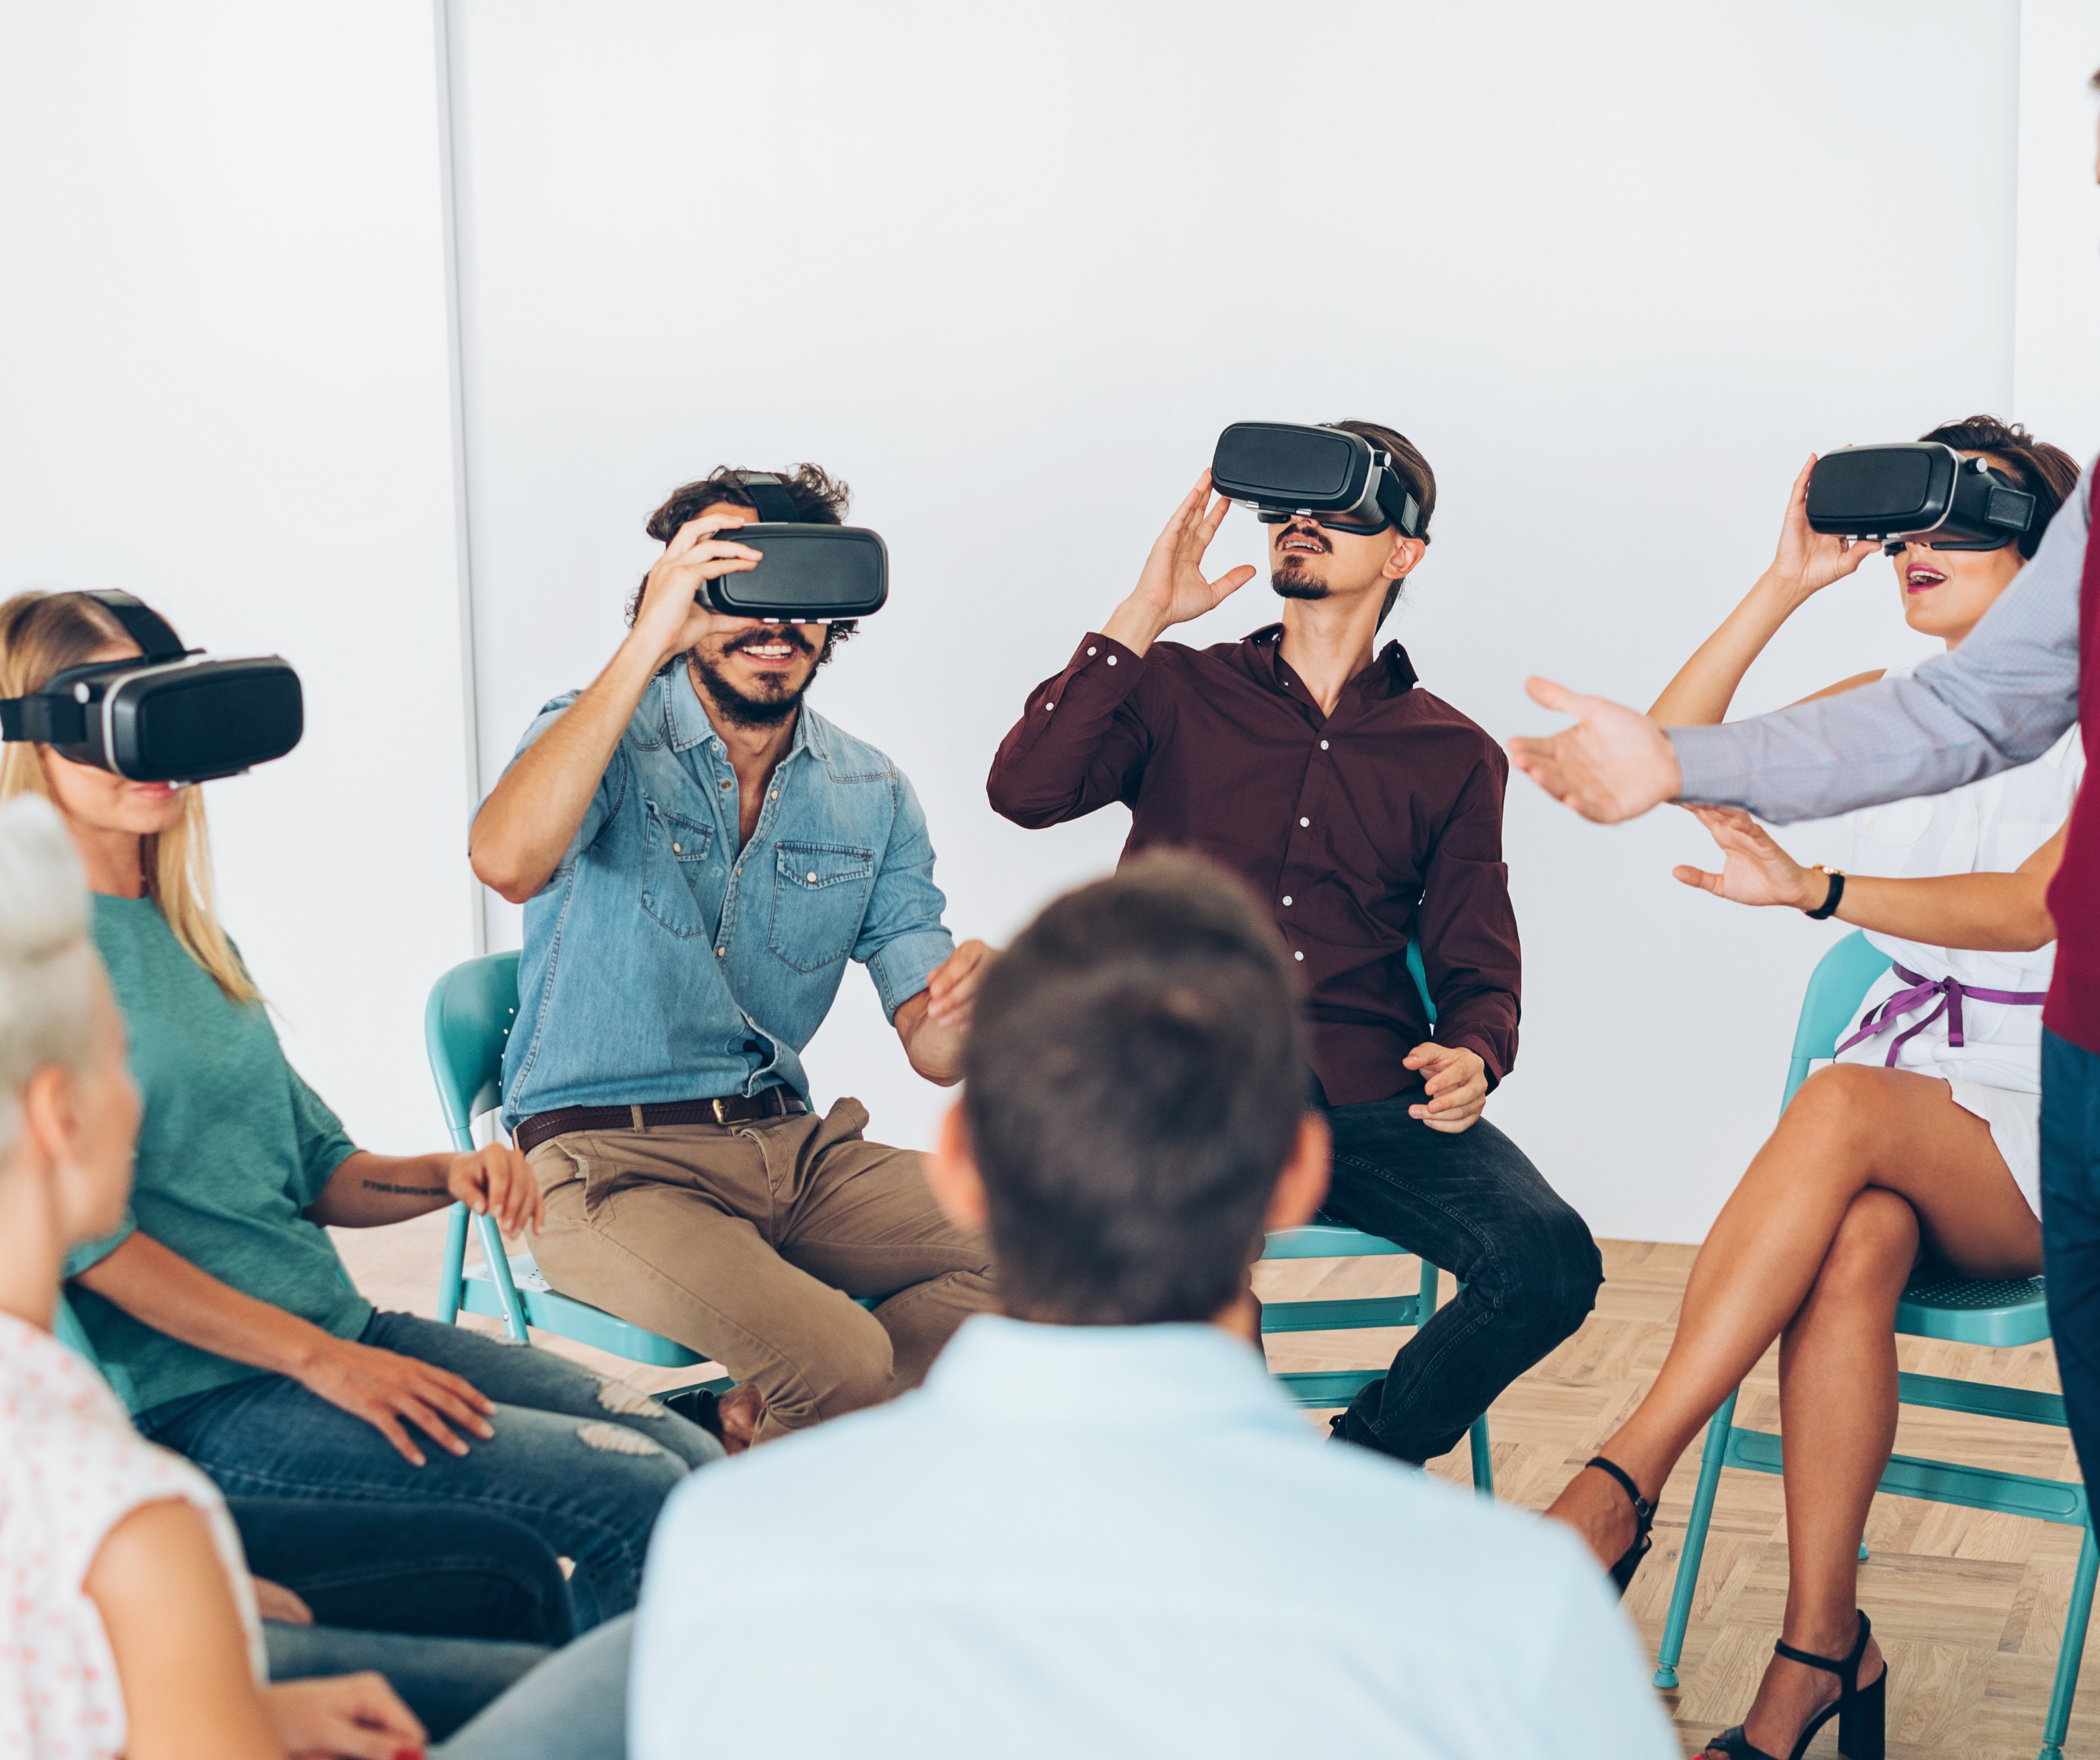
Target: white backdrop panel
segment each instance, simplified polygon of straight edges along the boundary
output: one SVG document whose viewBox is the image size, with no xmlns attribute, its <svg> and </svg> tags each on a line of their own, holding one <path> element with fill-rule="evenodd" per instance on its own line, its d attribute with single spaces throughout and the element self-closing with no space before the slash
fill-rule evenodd
<svg viewBox="0 0 2100 1760">
<path fill-rule="evenodd" d="M 299 667 L 307 692 L 307 734 L 293 755 L 249 777 L 210 785 L 223 917 L 276 1010 L 289 1055 L 364 1142 L 390 1151 L 432 1148 L 443 1140 L 421 1050 L 421 1001 L 436 971 L 470 953 L 473 891 L 461 858 L 469 795 L 461 748 L 462 694 L 433 16 L 427 0 L 302 7 L 215 0 L 180 7 L 104 3 L 8 7 L 0 29 L 0 326 L 11 341 L 0 355 L 0 595 L 24 587 L 128 587 L 167 614 L 187 640 L 223 653 L 281 652 Z"/>
<path fill-rule="evenodd" d="M 1435 546 L 1394 625 L 1427 684 L 1498 735 L 1548 723 L 1520 693 L 1533 671 L 1645 703 L 1765 563 L 1789 482 L 1811 448 L 1900 437 L 1974 410 L 2011 411 L 2018 14 L 2010 0 L 1688 8 L 1661 0 L 1476 9 L 1340 0 L 1283 15 L 1258 3 L 810 6 L 778 11 L 655 2 L 613 8 L 454 0 L 452 30 L 483 783 L 545 697 L 585 681 L 618 639 L 620 605 L 653 551 L 640 524 L 665 489 L 717 464 L 817 460 L 847 476 L 893 552 L 893 599 L 818 687 L 823 710 L 898 758 L 927 803 L 957 932 L 1004 937 L 1050 894 L 1113 863 L 1126 816 L 1029 834 L 990 813 L 983 772 L 1024 694 L 1126 591 L 1157 528 L 1232 419 L 1383 419 L 1422 443 L 1440 477 Z M 1734 910 L 1675 886 L 1668 868 L 1708 847 L 1681 815 L 1607 834 L 1581 825 L 1516 781 L 1507 842 L 1527 957 L 1524 1054 L 1491 1111 L 1604 1234 L 1696 1239 L 1771 1121 L 1801 981 L 1830 935 L 1793 915 Z M 1745 687 L 1739 712 L 1770 707 L 1859 669 L 1930 651 L 1906 631 L 1880 564 L 1807 609 Z M 940 1096 L 911 1077 L 858 976 L 808 1058 L 820 1096 L 858 1092 L 891 1140 L 925 1142 Z M 1259 583 L 1188 634 L 1227 640 L 1273 615 Z M 1236 513 L 1216 547 L 1219 567 L 1256 556 L 1259 530 Z M 1813 831 L 1792 838 L 1811 858 L 1837 846 Z M 1930 120 L 1960 116 L 1958 148 Z"/>
</svg>

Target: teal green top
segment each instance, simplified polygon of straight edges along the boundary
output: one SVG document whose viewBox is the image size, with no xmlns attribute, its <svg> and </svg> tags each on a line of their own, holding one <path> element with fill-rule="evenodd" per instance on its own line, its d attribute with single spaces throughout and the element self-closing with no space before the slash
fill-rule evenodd
<svg viewBox="0 0 2100 1760">
<path fill-rule="evenodd" d="M 135 1229 L 242 1293 L 298 1315 L 342 1339 L 360 1335 L 374 1310 L 355 1290 L 325 1230 L 303 1214 L 354 1146 L 335 1115 L 289 1067 L 263 1007 L 232 1004 L 178 940 L 152 900 L 94 896 L 94 935 L 129 1029 L 130 1067 L 143 1104 L 131 1203 L 117 1231 L 74 1250 L 66 1269 L 73 1276 L 114 1251 Z M 133 1413 L 265 1372 L 179 1342 L 75 1284 L 73 1304 L 105 1374 Z"/>
</svg>

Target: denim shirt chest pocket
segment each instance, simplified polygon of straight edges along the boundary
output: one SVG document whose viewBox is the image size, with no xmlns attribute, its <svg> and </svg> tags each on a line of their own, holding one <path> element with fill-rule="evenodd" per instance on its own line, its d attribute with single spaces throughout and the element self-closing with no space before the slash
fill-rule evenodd
<svg viewBox="0 0 2100 1760">
<path fill-rule="evenodd" d="M 874 850 L 839 844 L 782 842 L 777 847 L 768 947 L 777 957 L 797 972 L 811 973 L 845 958 L 855 944 L 876 870 Z"/>
<path fill-rule="evenodd" d="M 712 827 L 666 809 L 645 794 L 641 902 L 645 911 L 670 932 L 682 938 L 711 935 L 714 926 L 703 906 L 703 882 L 714 834 Z"/>
</svg>

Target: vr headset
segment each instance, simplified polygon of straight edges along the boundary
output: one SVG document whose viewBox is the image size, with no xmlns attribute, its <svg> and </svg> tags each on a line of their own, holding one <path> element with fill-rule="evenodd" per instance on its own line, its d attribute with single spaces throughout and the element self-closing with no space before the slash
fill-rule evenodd
<svg viewBox="0 0 2100 1760">
<path fill-rule="evenodd" d="M 1354 433 L 1336 428 L 1270 423 L 1237 423 L 1227 428 L 1219 438 L 1211 468 L 1215 492 L 1255 511 L 1262 523 L 1279 524 L 1303 513 L 1325 526 L 1372 535 L 1395 526 L 1407 537 L 1423 536 L 1420 506 L 1389 455 Z"/>
<path fill-rule="evenodd" d="M 1891 555 L 1912 541 L 1951 550 L 1989 551 L 2020 541 L 2038 518 L 2037 499 L 1982 458 L 1966 458 L 1943 442 L 1919 442 L 1848 447 L 1820 458 L 1811 473 L 1807 498 L 1807 521 L 1815 532 L 1878 539 Z"/>
<path fill-rule="evenodd" d="M 142 651 L 139 658 L 74 667 L 58 672 L 38 693 L 0 702 L 0 741 L 47 743 L 71 761 L 95 766 L 136 781 L 188 784 L 236 775 L 293 750 L 303 732 L 302 693 L 297 673 L 277 656 L 212 660 L 186 649 L 167 622 L 133 596 L 118 591 L 86 594 L 106 607 Z"/>
<path fill-rule="evenodd" d="M 763 560 L 748 571 L 726 574 L 704 583 L 695 598 L 717 613 L 775 622 L 812 623 L 858 618 L 882 609 L 887 597 L 887 552 L 881 537 L 871 529 L 807 522 L 779 476 L 753 473 L 739 479 L 758 516 L 757 521 L 722 532 L 721 538 L 759 550 Z"/>
</svg>

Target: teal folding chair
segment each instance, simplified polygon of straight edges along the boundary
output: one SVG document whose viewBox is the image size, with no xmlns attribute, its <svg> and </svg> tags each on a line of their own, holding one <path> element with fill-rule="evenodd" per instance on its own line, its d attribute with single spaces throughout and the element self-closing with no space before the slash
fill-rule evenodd
<svg viewBox="0 0 2100 1760">
<path fill-rule="evenodd" d="M 651 1366 L 676 1368 L 694 1366 L 707 1360 L 681 1344 L 551 1288 L 528 1252 L 507 1253 L 493 1217 L 471 1217 L 465 1204 L 455 1203 L 450 1211 L 437 1318 L 452 1324 L 461 1309 L 501 1319 L 510 1338 L 523 1344 L 531 1326 Z M 426 1008 L 426 1047 L 453 1146 L 463 1152 L 474 1149 L 473 1124 L 501 1104 L 501 1070 L 504 1050 L 518 1011 L 518 953 L 481 957 L 451 969 L 435 984 Z M 483 1261 L 468 1269 L 465 1256 L 470 1220 L 479 1231 Z M 721 1393 L 735 1384 L 728 1378 L 694 1384 Z"/>
<path fill-rule="evenodd" d="M 1434 1315 L 1437 1305 L 1440 1272 L 1424 1259 L 1418 1292 L 1401 1296 L 1264 1304 L 1261 1329 L 1264 1335 L 1421 1326 Z M 1270 1234 L 1262 1257 L 1264 1261 L 1308 1258 L 1403 1256 L 1405 1250 L 1388 1240 L 1337 1224 L 1317 1221 L 1309 1225 Z M 1347 1406 L 1364 1387 L 1383 1378 L 1383 1367 L 1372 1371 L 1287 1371 L 1273 1376 L 1296 1405 L 1306 1408 Z M 1481 1496 L 1493 1498 L 1493 1483 L 1488 1423 L 1485 1414 L 1470 1428 L 1473 1485 Z M 1417 944 L 1410 942 L 1407 961 L 1433 1027 L 1436 1016 Z"/>
<path fill-rule="evenodd" d="M 1877 1488 L 1891 1494 L 2080 1526 L 2085 1533 L 2038 1760 L 2059 1760 L 2075 1692 L 2100 1559 L 2085 1487 L 2079 1484 L 1900 1455 L 1892 1457 Z M 1996 1347 L 2019 1346 L 2049 1337 L 2042 1278 L 1979 1282 L 1925 1274 L 1913 1280 L 1899 1303 L 1895 1328 L 1900 1334 Z M 1771 1474 L 1782 1471 L 1781 1437 L 1734 1424 L 1740 1388 L 1723 1404 L 1710 1426 L 1653 1683 L 1674 1688 L 1722 1467 L 1727 1466 Z M 1834 945 L 1817 964 L 1807 988 L 1782 1100 L 1783 1112 L 1817 1060 L 1832 1058 L 1870 988 L 1890 961 L 1856 931 Z M 2063 1428 L 2067 1423 L 2062 1397 L 1905 1371 L 1899 1375 L 1899 1401 L 1943 1410 Z"/>
</svg>

